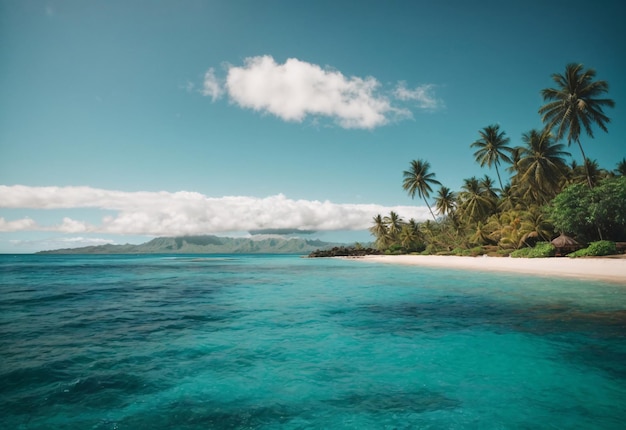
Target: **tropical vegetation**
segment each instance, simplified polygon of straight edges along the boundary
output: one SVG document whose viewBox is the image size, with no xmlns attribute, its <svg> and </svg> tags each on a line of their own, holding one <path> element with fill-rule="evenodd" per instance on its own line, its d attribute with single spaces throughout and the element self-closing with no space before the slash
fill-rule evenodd
<svg viewBox="0 0 626 430">
<path fill-rule="evenodd" d="M 587 157 L 581 142 L 581 134 L 593 139 L 594 126 L 607 133 L 610 119 L 603 110 L 616 104 L 606 96 L 609 87 L 607 81 L 595 80 L 596 72 L 579 64 L 567 64 L 564 73 L 551 75 L 556 87 L 540 91 L 545 104 L 538 109 L 543 127 L 530 129 L 520 136 L 519 145 L 514 145 L 499 124 L 492 124 L 479 129 L 477 138 L 469 144 L 474 160 L 482 167 L 495 170 L 497 183 L 487 174 L 466 178 L 457 192 L 438 181 L 429 161 L 418 158 L 410 161 L 408 169 L 403 172 L 402 187 L 412 199 L 418 197 L 424 201 L 432 218 L 421 222 L 403 219 L 395 212 L 374 217 L 370 231 L 379 250 L 389 253 L 409 253 L 475 255 L 551 256 L 556 252 L 550 241 L 561 234 L 572 237 L 582 244 L 602 242 L 600 253 L 616 248 L 605 244 L 626 241 L 626 156 L 611 169 L 601 168 L 596 161 Z M 576 163 L 568 149 L 575 142 L 582 156 L 582 164 Z"/>
</svg>

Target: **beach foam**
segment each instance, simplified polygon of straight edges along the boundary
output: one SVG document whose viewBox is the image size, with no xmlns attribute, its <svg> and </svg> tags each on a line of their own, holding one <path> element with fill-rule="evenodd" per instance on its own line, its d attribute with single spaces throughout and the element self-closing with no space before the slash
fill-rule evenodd
<svg viewBox="0 0 626 430">
<path fill-rule="evenodd" d="M 562 276 L 583 279 L 593 279 L 624 283 L 626 286 L 626 258 L 537 258 L 481 257 L 440 256 L 405 255 L 378 255 L 364 257 L 363 261 L 422 266 L 485 271 L 511 272 L 547 276 Z"/>
</svg>

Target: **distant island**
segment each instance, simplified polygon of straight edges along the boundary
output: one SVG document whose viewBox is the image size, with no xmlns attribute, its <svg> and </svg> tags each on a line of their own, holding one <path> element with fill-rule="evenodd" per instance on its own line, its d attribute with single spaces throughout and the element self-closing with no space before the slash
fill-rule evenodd
<svg viewBox="0 0 626 430">
<path fill-rule="evenodd" d="M 277 236 L 267 236 L 247 238 L 237 238 L 221 237 L 210 235 L 202 235 L 198 236 L 160 237 L 139 245 L 127 244 L 122 245 L 108 244 L 104 245 L 41 251 L 36 254 L 159 254 L 163 253 L 192 254 L 307 254 L 318 250 L 331 249 L 344 244 L 297 238 L 285 238 Z"/>
</svg>

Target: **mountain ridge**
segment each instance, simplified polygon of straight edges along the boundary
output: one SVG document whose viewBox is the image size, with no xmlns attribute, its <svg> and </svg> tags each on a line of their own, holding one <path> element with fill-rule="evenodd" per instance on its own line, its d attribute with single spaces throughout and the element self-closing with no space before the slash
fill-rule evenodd
<svg viewBox="0 0 626 430">
<path fill-rule="evenodd" d="M 260 238 L 238 238 L 222 237 L 211 235 L 196 235 L 194 236 L 159 237 L 138 245 L 128 244 L 121 245 L 111 244 L 40 251 L 36 254 L 159 254 L 163 253 L 186 254 L 300 254 L 306 254 L 321 249 L 327 249 L 346 244 L 327 242 L 315 239 L 287 238 L 276 236 L 264 236 Z"/>
</svg>

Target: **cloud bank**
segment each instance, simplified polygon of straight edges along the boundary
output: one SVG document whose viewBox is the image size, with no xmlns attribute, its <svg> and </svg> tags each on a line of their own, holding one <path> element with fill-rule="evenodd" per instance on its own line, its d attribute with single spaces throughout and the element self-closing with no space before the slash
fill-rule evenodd
<svg viewBox="0 0 626 430">
<path fill-rule="evenodd" d="M 16 185 L 12 186 L 0 186 L 0 208 L 37 210 L 90 208 L 96 210 L 114 211 L 114 215 L 103 216 L 101 223 L 97 225 L 66 217 L 54 225 L 42 225 L 29 218 L 10 220 L 0 219 L 0 232 L 31 231 L 50 231 L 66 233 L 98 233 L 130 235 L 168 236 L 225 233 L 229 232 L 274 229 L 290 229 L 323 231 L 364 230 L 372 226 L 372 218 L 378 214 L 387 214 L 392 210 L 398 213 L 405 219 L 413 218 L 420 222 L 428 217 L 426 207 L 400 206 L 389 207 L 373 204 L 339 204 L 328 201 L 292 200 L 281 194 L 262 198 L 242 196 L 210 197 L 194 192 L 127 192 L 84 187 L 33 187 Z"/>
<path fill-rule="evenodd" d="M 208 69 L 204 78 L 202 94 L 216 100 L 227 94 L 231 102 L 241 107 L 273 115 L 286 121 L 301 122 L 308 117 L 318 118 L 323 117 L 331 118 L 341 127 L 349 129 L 353 128 L 370 129 L 387 124 L 392 121 L 412 117 L 411 110 L 406 107 L 397 105 L 396 101 L 411 102 L 419 109 L 434 110 L 441 108 L 443 104 L 434 94 L 434 85 L 430 84 L 408 89 L 405 82 L 399 82 L 395 89 L 385 90 L 380 82 L 373 77 L 347 77 L 340 72 L 293 58 L 288 59 L 282 64 L 277 63 L 271 55 L 245 58 L 243 66 L 225 65 L 227 73 L 223 82 L 216 76 L 213 68 Z"/>
</svg>

